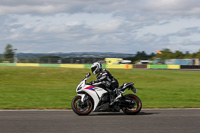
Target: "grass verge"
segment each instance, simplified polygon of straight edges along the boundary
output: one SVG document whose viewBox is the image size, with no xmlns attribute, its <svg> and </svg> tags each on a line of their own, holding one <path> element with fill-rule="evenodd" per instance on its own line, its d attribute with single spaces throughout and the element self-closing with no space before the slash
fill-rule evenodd
<svg viewBox="0 0 200 133">
<path fill-rule="evenodd" d="M 57 68 L 35 67 L 6 67 L 0 66 L 0 109 L 60 109 L 71 108 L 71 101 L 76 94 L 75 89 L 78 84 L 82 79 L 86 73 L 90 72 L 90 69 L 77 69 Z M 186 71 L 172 71 L 150 70 L 130 70 L 108 69 L 118 80 L 120 84 L 127 82 L 135 82 L 135 86 L 138 90 L 138 93 L 136 93 L 141 99 L 143 104 L 143 108 L 193 108 L 200 107 L 200 81 L 199 83 L 200 72 Z M 90 81 L 95 79 L 95 76 L 92 76 Z"/>
</svg>

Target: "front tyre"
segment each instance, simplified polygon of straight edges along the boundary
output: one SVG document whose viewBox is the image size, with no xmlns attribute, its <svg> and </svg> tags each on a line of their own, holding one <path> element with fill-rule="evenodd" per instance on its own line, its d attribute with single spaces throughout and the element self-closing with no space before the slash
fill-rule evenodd
<svg viewBox="0 0 200 133">
<path fill-rule="evenodd" d="M 138 99 L 140 98 L 133 94 L 128 94 L 124 96 L 126 97 L 125 98 L 133 101 L 134 102 L 130 105 L 132 106 L 127 107 L 123 107 L 122 109 L 125 114 L 130 115 L 135 115 L 139 113 L 142 107 L 142 103 L 140 99 Z"/>
<path fill-rule="evenodd" d="M 84 104 L 81 100 L 81 96 L 78 95 L 74 97 L 71 104 L 72 110 L 78 115 L 87 115 L 92 111 L 93 107 L 93 103 L 91 99 L 89 97 L 85 102 Z"/>
</svg>

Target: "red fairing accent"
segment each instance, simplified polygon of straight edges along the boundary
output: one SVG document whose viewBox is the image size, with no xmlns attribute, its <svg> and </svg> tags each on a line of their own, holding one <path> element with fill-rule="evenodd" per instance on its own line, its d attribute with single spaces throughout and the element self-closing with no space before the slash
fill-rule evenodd
<svg viewBox="0 0 200 133">
<path fill-rule="evenodd" d="M 85 89 L 92 90 L 90 91 L 94 91 L 96 90 L 92 88 L 96 88 L 94 86 L 90 86 L 83 89 Z"/>
</svg>

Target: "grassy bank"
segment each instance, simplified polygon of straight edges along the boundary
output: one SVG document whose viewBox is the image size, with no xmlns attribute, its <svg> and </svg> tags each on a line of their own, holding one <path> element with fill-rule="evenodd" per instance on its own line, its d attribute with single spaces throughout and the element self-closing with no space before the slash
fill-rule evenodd
<svg viewBox="0 0 200 133">
<path fill-rule="evenodd" d="M 75 89 L 78 84 L 90 69 L 75 69 L 59 68 L 27 67 L 5 67 L 1 66 L 0 69 L 0 109 L 58 109 L 71 108 L 70 104 L 72 99 L 76 94 Z M 143 103 L 143 108 L 163 108 L 186 107 L 200 107 L 200 72 L 184 71 L 172 71 L 150 70 L 126 70 L 108 69 L 119 81 L 120 85 L 125 82 L 135 82 L 135 86 L 138 90 L 137 94 L 141 99 Z M 92 76 L 90 80 L 94 80 L 96 76 Z"/>
</svg>

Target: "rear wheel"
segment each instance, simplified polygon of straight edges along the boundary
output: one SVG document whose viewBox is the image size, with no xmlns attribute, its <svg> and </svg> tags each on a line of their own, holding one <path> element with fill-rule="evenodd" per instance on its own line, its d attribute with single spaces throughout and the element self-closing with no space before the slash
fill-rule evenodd
<svg viewBox="0 0 200 133">
<path fill-rule="evenodd" d="M 140 98 L 133 94 L 128 94 L 124 96 L 126 97 L 125 98 L 132 100 L 133 103 L 131 103 L 133 104 L 128 107 L 123 107 L 122 109 L 124 113 L 130 115 L 134 115 L 139 113 L 142 107 L 142 103 L 140 99 L 138 99 Z"/>
<path fill-rule="evenodd" d="M 78 115 L 87 115 L 92 111 L 93 107 L 93 103 L 91 99 L 89 97 L 85 102 L 84 104 L 81 100 L 81 96 L 78 95 L 74 97 L 72 101 L 71 106 L 74 112 Z"/>
</svg>

